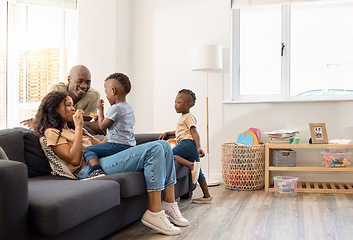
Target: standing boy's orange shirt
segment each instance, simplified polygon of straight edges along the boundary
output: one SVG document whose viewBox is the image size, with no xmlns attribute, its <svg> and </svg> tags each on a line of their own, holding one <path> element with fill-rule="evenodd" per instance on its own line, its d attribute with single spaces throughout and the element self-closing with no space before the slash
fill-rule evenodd
<svg viewBox="0 0 353 240">
<path fill-rule="evenodd" d="M 191 114 L 192 113 L 182 114 L 178 121 L 177 126 L 175 132 L 177 145 L 178 144 L 183 140 L 186 139 L 194 140 L 191 133 L 190 129 L 192 126 L 196 127 L 197 119 Z"/>
</svg>

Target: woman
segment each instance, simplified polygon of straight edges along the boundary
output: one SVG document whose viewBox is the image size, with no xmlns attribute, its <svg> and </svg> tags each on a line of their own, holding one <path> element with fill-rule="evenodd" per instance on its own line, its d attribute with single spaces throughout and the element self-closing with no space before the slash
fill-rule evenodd
<svg viewBox="0 0 353 240">
<path fill-rule="evenodd" d="M 147 188 L 149 204 L 148 209 L 144 214 L 141 220 L 143 224 L 161 233 L 168 235 L 176 235 L 181 233 L 180 228 L 174 226 L 171 222 L 179 226 L 188 226 L 188 222 L 181 214 L 174 197 L 174 185 L 176 182 L 176 177 L 173 159 L 173 155 L 169 144 L 165 141 L 156 141 L 133 147 L 113 155 L 99 159 L 99 162 L 107 175 L 122 172 L 143 172 L 145 177 Z M 100 143 L 100 141 L 88 133 L 83 127 L 83 111 L 79 110 L 75 111 L 71 97 L 66 92 L 54 91 L 46 95 L 42 100 L 35 118 L 34 129 L 35 133 L 45 137 L 49 148 L 51 148 L 58 157 L 65 161 L 71 172 L 75 174 L 78 179 L 85 179 L 88 175 L 89 167 L 83 157 L 83 149 L 88 146 Z M 164 201 L 161 200 L 161 190 L 163 194 Z M 74 128 L 69 126 L 74 124 Z"/>
</svg>

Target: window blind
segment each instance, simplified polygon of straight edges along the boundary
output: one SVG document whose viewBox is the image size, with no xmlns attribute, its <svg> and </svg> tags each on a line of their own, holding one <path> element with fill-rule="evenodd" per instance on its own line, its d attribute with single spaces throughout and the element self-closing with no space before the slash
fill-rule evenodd
<svg viewBox="0 0 353 240">
<path fill-rule="evenodd" d="M 17 3 L 25 4 L 30 5 L 35 5 L 52 7 L 70 9 L 77 9 L 77 0 L 17 0 Z"/>
</svg>

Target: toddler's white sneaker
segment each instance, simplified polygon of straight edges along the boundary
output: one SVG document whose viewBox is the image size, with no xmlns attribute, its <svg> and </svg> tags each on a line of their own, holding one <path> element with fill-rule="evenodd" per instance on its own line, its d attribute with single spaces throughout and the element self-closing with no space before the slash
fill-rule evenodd
<svg viewBox="0 0 353 240">
<path fill-rule="evenodd" d="M 159 212 L 155 213 L 148 210 L 144 213 L 144 214 L 141 220 L 141 221 L 144 225 L 153 229 L 163 234 L 168 235 L 177 235 L 181 232 L 180 228 L 176 227 L 172 224 L 170 222 L 165 214 L 163 210 Z"/>
<path fill-rule="evenodd" d="M 177 202 L 171 203 L 167 203 L 169 202 L 162 201 L 162 209 L 164 210 L 170 221 L 176 225 L 180 226 L 185 227 L 189 225 L 189 221 L 183 217 L 178 207 L 178 206 Z"/>
</svg>

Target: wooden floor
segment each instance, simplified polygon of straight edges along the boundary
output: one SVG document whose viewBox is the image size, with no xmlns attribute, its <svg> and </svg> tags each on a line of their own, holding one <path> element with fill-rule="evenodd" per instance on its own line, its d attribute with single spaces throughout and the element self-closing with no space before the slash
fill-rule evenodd
<svg viewBox="0 0 353 240">
<path fill-rule="evenodd" d="M 353 239 L 353 194 L 320 194 L 298 193 L 298 197 L 286 198 L 280 198 L 274 197 L 273 193 L 266 193 L 262 190 L 258 191 L 236 191 L 226 189 L 223 184 L 219 186 L 210 188 L 211 195 L 214 195 L 214 203 L 202 205 L 198 204 L 194 204 L 189 200 L 178 200 L 179 206 L 184 216 L 189 220 L 190 226 L 182 228 L 182 232 L 180 235 L 171 237 L 160 234 L 146 227 L 139 221 L 116 233 L 105 239 L 107 240 L 138 239 L 166 239 L 170 240 L 179 239 L 200 239 L 204 240 L 235 239 L 315 239 Z M 194 197 L 202 196 L 199 187 L 194 191 Z"/>
</svg>

